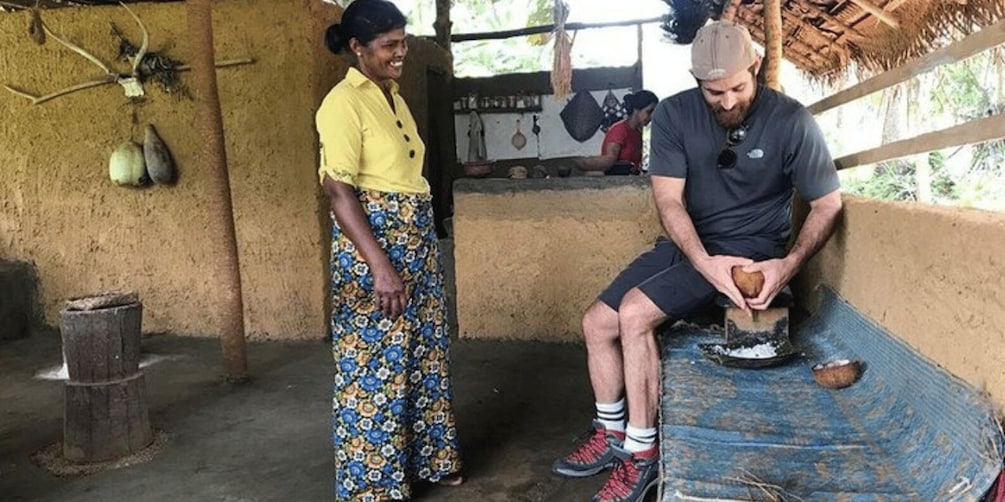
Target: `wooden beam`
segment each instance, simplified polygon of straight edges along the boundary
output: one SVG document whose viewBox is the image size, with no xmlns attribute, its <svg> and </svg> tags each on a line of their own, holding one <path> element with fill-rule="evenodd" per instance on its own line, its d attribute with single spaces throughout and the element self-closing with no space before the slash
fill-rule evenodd
<svg viewBox="0 0 1005 502">
<path fill-rule="evenodd" d="M 885 12 L 891 13 L 893 12 L 903 5 L 908 0 L 892 0 L 882 7 Z M 882 21 L 874 17 L 869 19 L 873 21 L 868 26 L 874 26 Z"/>
<path fill-rule="evenodd" d="M 910 79 L 945 64 L 954 63 L 1001 44 L 1005 41 L 1005 21 L 1001 21 L 950 45 L 929 53 L 904 65 L 873 77 L 808 106 L 810 113 L 817 114 Z"/>
<path fill-rule="evenodd" d="M 847 50 L 844 46 L 835 43 L 830 39 L 821 33 L 818 28 L 809 24 L 787 10 L 783 10 L 782 14 L 785 19 L 791 23 L 796 25 L 810 33 L 816 38 L 820 39 L 824 44 L 832 50 L 838 53 L 839 58 L 843 61 L 847 61 L 850 57 Z"/>
<path fill-rule="evenodd" d="M 820 56 L 818 49 L 808 45 L 797 38 L 793 37 L 788 39 L 784 45 L 786 45 L 794 50 L 786 51 L 783 47 L 783 57 L 795 63 L 799 63 L 803 68 L 811 73 L 817 72 L 820 68 L 826 64 L 826 60 Z M 754 39 L 763 45 L 766 45 L 766 39 L 763 27 L 756 22 L 752 21 L 745 16 L 742 16 L 744 22 Z M 812 57 L 803 55 L 802 53 L 795 51 L 801 51 L 819 57 L 821 61 L 817 61 Z M 749 15 L 758 18 L 754 13 Z"/>
<path fill-rule="evenodd" d="M 822 64 L 811 59 L 798 52 L 793 50 L 785 51 L 783 48 L 783 57 L 791 61 L 810 73 L 815 73 L 821 68 Z M 763 31 L 758 27 L 748 24 L 748 28 L 754 40 L 763 45 L 765 44 Z M 790 40 L 792 48 L 795 48 L 796 44 L 804 44 L 796 40 Z"/>
<path fill-rule="evenodd" d="M 554 23 L 549 25 L 530 27 L 518 29 L 493 32 L 488 32 L 464 34 L 455 34 L 450 36 L 451 42 L 456 42 L 503 39 L 552 32 L 555 28 Z M 565 23 L 565 31 L 574 31 L 586 29 L 626 26 L 655 23 L 663 21 L 663 16 L 634 20 L 610 22 L 582 23 Z"/>
<path fill-rule="evenodd" d="M 818 16 L 831 23 L 838 25 L 845 32 L 837 38 L 839 40 L 845 37 L 859 39 L 863 39 L 867 37 L 855 28 L 846 24 L 839 19 L 831 15 L 819 7 L 811 3 L 807 0 L 796 0 L 799 5 L 804 9 Z"/>
<path fill-rule="evenodd" d="M 893 28 L 899 28 L 899 22 L 896 18 L 868 0 L 851 0 L 851 2 L 855 4 L 873 16 Z"/>
<path fill-rule="evenodd" d="M 879 147 L 848 155 L 836 159 L 835 163 L 838 169 L 843 169 L 886 161 L 920 153 L 924 153 L 951 147 L 997 140 L 1005 137 L 1005 115 L 999 114 L 955 126 L 945 129 L 924 134 L 908 139 L 893 142 Z"/>
</svg>

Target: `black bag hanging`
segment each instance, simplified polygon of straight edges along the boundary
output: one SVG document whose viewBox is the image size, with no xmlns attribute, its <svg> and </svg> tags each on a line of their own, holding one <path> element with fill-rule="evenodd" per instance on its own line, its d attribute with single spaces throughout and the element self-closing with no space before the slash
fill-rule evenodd
<svg viewBox="0 0 1005 502">
<path fill-rule="evenodd" d="M 585 142 L 594 135 L 602 123 L 604 114 L 596 100 L 589 91 L 582 90 L 576 93 L 574 97 L 570 100 L 560 113 L 560 117 L 570 135 L 579 142 Z"/>
</svg>

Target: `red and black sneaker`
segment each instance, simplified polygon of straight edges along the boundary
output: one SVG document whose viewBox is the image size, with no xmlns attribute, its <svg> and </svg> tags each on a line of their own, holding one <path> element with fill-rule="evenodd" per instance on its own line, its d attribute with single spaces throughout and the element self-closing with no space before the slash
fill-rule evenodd
<svg viewBox="0 0 1005 502">
<path fill-rule="evenodd" d="M 636 452 L 618 462 L 607 482 L 593 498 L 592 502 L 642 502 L 647 492 L 659 482 L 658 445 L 655 445 L 651 448 L 640 452 Z"/>
<path fill-rule="evenodd" d="M 626 452 L 621 449 L 625 438 L 625 433 L 605 429 L 598 421 L 593 420 L 593 432 L 587 440 L 568 456 L 559 459 L 554 462 L 552 469 L 554 473 L 562 476 L 576 478 L 591 476 L 611 467 L 618 463 L 618 455 L 625 456 Z"/>
</svg>

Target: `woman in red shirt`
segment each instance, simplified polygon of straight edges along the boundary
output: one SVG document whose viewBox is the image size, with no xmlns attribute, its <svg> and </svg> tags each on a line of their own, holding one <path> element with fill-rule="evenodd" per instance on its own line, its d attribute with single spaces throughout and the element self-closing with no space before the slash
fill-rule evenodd
<svg viewBox="0 0 1005 502">
<path fill-rule="evenodd" d="M 640 174 L 642 165 L 642 128 L 648 125 L 658 100 L 655 94 L 647 90 L 626 95 L 623 99 L 628 114 L 626 118 L 616 123 L 609 128 L 603 140 L 601 155 L 578 159 L 575 166 L 585 171 L 599 171 L 608 174 Z"/>
</svg>

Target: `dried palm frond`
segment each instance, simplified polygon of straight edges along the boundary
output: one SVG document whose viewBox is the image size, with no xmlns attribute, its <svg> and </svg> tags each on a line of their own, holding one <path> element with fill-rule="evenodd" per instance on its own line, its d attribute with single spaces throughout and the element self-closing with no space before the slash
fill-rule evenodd
<svg viewBox="0 0 1005 502">
<path fill-rule="evenodd" d="M 568 5 L 562 0 L 555 0 L 553 15 L 555 23 L 554 50 L 554 58 L 553 67 L 550 77 L 553 94 L 556 100 L 560 100 L 571 94 L 572 88 L 571 84 L 572 76 L 571 50 L 574 40 L 565 32 L 565 25 L 569 12 Z"/>
</svg>

